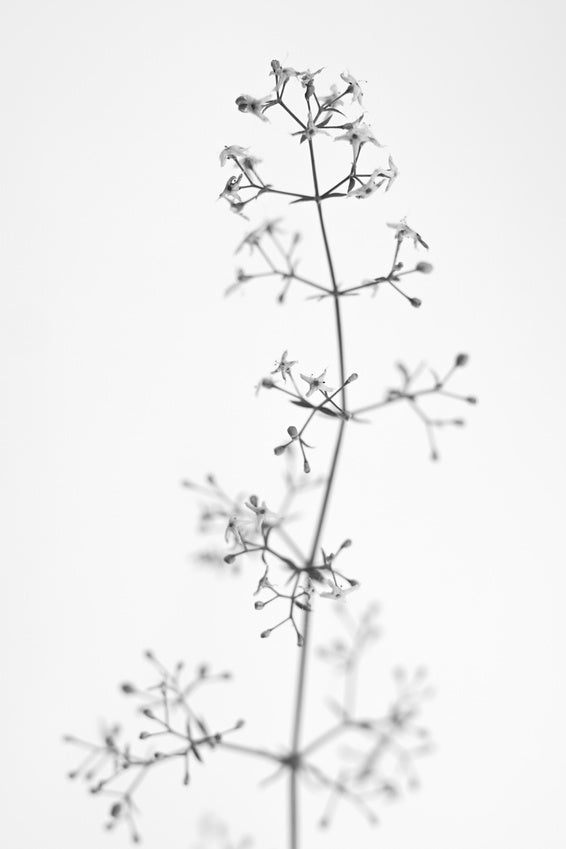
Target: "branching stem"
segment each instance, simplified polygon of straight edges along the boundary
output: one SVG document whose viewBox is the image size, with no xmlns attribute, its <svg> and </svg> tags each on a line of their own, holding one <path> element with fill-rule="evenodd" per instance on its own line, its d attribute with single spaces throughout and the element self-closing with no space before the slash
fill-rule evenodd
<svg viewBox="0 0 566 849">
<path fill-rule="evenodd" d="M 322 199 L 319 188 L 313 142 L 309 138 L 308 143 L 317 212 L 332 286 L 341 385 L 341 401 L 343 409 L 346 409 L 345 368 L 344 343 L 342 325 L 339 292 L 322 209 Z M 305 610 L 302 630 L 304 642 L 300 657 L 297 679 L 296 694 L 292 733 L 291 754 L 299 756 L 300 740 L 305 703 L 306 675 L 309 652 L 311 614 Z M 315 558 L 328 509 L 344 434 L 345 420 L 341 419 L 338 432 L 310 554 L 309 565 L 314 563 Z M 298 773 L 300 766 L 300 757 L 291 758 L 289 798 L 289 849 L 299 849 L 299 808 Z"/>
</svg>

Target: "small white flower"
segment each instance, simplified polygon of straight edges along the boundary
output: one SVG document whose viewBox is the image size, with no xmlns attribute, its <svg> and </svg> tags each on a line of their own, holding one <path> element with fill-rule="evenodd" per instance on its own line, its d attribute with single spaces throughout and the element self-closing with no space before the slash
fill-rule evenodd
<svg viewBox="0 0 566 849">
<path fill-rule="evenodd" d="M 241 146 L 237 145 L 224 146 L 224 148 L 219 155 L 219 157 L 222 168 L 229 159 L 237 160 L 238 158 L 242 158 L 246 155 L 249 148 L 245 148 Z"/>
<path fill-rule="evenodd" d="M 348 85 L 348 89 L 347 93 L 351 93 L 352 97 L 352 103 L 356 102 L 363 107 L 362 98 L 363 93 L 358 81 L 349 73 L 344 72 L 339 75 Z"/>
<path fill-rule="evenodd" d="M 248 95 L 240 95 L 235 101 L 239 111 L 251 113 L 266 123 L 268 120 L 264 113 L 265 108 L 274 101 L 268 96 L 258 99 L 252 97 Z"/>
<path fill-rule="evenodd" d="M 299 72 L 290 67 L 283 67 L 278 60 L 272 60 L 271 64 L 272 70 L 269 75 L 275 75 L 276 87 L 279 88 L 291 78 L 296 78 L 299 76 Z"/>
<path fill-rule="evenodd" d="M 238 145 L 231 145 L 224 147 L 219 156 L 221 166 L 223 167 L 228 160 L 233 160 L 236 164 L 240 159 L 244 168 L 252 169 L 262 161 L 259 158 L 249 153 L 249 149 Z"/>
<path fill-rule="evenodd" d="M 296 365 L 298 361 L 289 361 L 287 358 L 288 352 L 286 349 L 282 354 L 280 360 L 278 361 L 274 370 L 269 373 L 274 374 L 281 372 L 284 381 L 286 381 L 286 375 L 291 375 L 291 368 Z"/>
<path fill-rule="evenodd" d="M 389 191 L 394 182 L 397 178 L 399 174 L 398 169 L 393 160 L 391 156 L 389 156 L 388 161 L 388 167 L 380 169 L 380 175 L 388 180 L 388 183 L 385 190 L 386 192 Z"/>
<path fill-rule="evenodd" d="M 326 394 L 332 394 L 333 390 L 328 387 L 325 381 L 326 372 L 326 368 L 319 376 L 315 377 L 314 375 L 308 376 L 301 374 L 300 377 L 309 384 L 309 388 L 305 395 L 308 399 L 314 392 L 318 390 Z"/>
<path fill-rule="evenodd" d="M 269 510 L 264 500 L 260 503 L 256 495 L 252 495 L 247 503 L 246 501 L 244 505 L 253 512 L 256 518 L 257 528 L 260 532 L 262 531 L 264 524 L 270 526 L 277 524 L 278 518 L 276 514 Z"/>
<path fill-rule="evenodd" d="M 348 587 L 340 587 L 333 581 L 328 579 L 325 582 L 329 588 L 328 591 L 319 593 L 321 597 L 340 601 L 344 601 L 345 597 L 360 588 L 360 584 L 356 581 L 350 581 Z"/>
<path fill-rule="evenodd" d="M 351 124 L 344 125 L 346 131 L 342 136 L 338 136 L 333 140 L 337 141 L 342 140 L 347 141 L 352 144 L 354 158 L 357 158 L 359 152 L 362 146 L 366 143 L 371 143 L 378 147 L 383 147 L 374 136 L 370 126 L 362 122 L 363 114 Z"/>
<path fill-rule="evenodd" d="M 377 181 L 380 175 L 380 169 L 375 169 L 372 173 L 368 181 L 360 186 L 351 190 L 347 194 L 348 197 L 355 197 L 359 199 L 367 198 L 378 190 L 386 179 L 381 179 L 378 183 Z"/>
<path fill-rule="evenodd" d="M 321 73 L 324 68 L 319 68 L 316 72 L 311 72 L 309 68 L 305 71 L 299 73 L 298 77 L 303 87 L 307 88 L 314 84 L 314 77 Z"/>
<path fill-rule="evenodd" d="M 281 219 L 267 219 L 251 231 L 246 234 L 234 252 L 237 254 L 241 251 L 243 247 L 247 245 L 250 249 L 250 254 L 259 244 L 261 239 L 265 234 L 276 233 L 280 228 L 280 223 Z"/>
<path fill-rule="evenodd" d="M 321 107 L 327 107 L 331 106 L 336 109 L 342 105 L 342 101 L 339 97 L 340 93 L 336 84 L 335 83 L 331 85 L 329 94 L 320 98 Z"/>
<path fill-rule="evenodd" d="M 316 126 L 313 119 L 311 115 L 309 115 L 307 125 L 305 129 L 291 134 L 294 136 L 300 136 L 300 143 L 312 140 L 316 134 L 320 134 L 329 135 L 327 131 L 322 128 Z"/>
<path fill-rule="evenodd" d="M 227 182 L 222 192 L 220 193 L 219 198 L 224 198 L 231 204 L 241 204 L 242 200 L 239 194 L 240 185 L 243 175 L 241 174 L 237 177 L 231 177 Z"/>
<path fill-rule="evenodd" d="M 396 238 L 400 241 L 404 239 L 412 239 L 415 249 L 420 244 L 427 249 L 429 248 L 428 244 L 424 241 L 418 232 L 417 232 L 409 226 L 405 217 L 403 217 L 399 223 L 388 223 L 387 226 L 396 230 Z"/>
<path fill-rule="evenodd" d="M 244 524 L 237 516 L 231 516 L 225 530 L 225 541 L 228 543 L 232 541 L 240 545 L 244 545 L 243 534 L 245 531 Z"/>
<path fill-rule="evenodd" d="M 374 170 L 366 183 L 353 189 L 347 193 L 347 196 L 361 198 L 365 198 L 369 196 L 382 186 L 387 179 L 387 185 L 385 191 L 388 191 L 398 175 L 398 170 L 390 155 L 388 164 L 388 168 L 379 168 Z"/>
</svg>

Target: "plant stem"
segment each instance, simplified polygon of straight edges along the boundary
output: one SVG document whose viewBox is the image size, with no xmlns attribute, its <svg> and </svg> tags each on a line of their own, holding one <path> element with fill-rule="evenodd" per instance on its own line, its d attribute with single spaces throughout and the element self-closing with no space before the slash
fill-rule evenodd
<svg viewBox="0 0 566 849">
<path fill-rule="evenodd" d="M 299 805 L 298 782 L 300 736 L 304 711 L 307 662 L 308 658 L 311 614 L 305 610 L 303 625 L 304 642 L 299 663 L 292 734 L 291 752 L 295 759 L 291 761 L 289 800 L 289 849 L 299 849 Z M 342 408 L 346 410 L 345 368 L 344 347 L 339 293 L 322 209 L 313 143 L 309 138 L 308 142 L 317 211 L 332 287 L 338 350 L 340 377 L 342 385 L 341 394 Z M 344 433 L 345 420 L 340 420 L 337 437 L 310 554 L 309 565 L 314 562 L 329 504 Z"/>
</svg>

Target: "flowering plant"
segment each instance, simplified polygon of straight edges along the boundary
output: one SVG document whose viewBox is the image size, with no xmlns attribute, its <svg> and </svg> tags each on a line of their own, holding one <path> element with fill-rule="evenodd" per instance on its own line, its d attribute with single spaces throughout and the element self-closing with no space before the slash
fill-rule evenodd
<svg viewBox="0 0 566 849">
<path fill-rule="evenodd" d="M 185 481 L 186 487 L 205 499 L 200 521 L 204 530 L 215 529 L 225 546 L 221 553 L 205 551 L 200 559 L 237 569 L 244 560 L 258 565 L 254 607 L 271 615 L 270 624 L 259 633 L 264 640 L 280 629 L 290 631 L 299 649 L 295 702 L 292 715 L 290 745 L 284 752 L 237 742 L 242 720 L 211 728 L 198 705 L 198 691 L 212 682 L 231 677 L 202 665 L 187 679 L 181 662 L 171 669 L 149 652 L 145 653 L 157 679 L 147 687 L 125 682 L 121 691 L 134 701 L 147 726 L 139 736 L 150 748 L 140 753 L 121 741 L 118 727 L 105 728 L 99 743 L 67 738 L 85 749 L 85 760 L 69 775 L 86 779 L 93 793 L 109 796 L 108 829 L 125 822 L 135 843 L 140 840 L 133 794 L 157 763 L 181 762 L 183 783 L 190 784 L 193 763 L 203 761 L 210 752 L 223 750 L 257 756 L 289 776 L 288 847 L 296 849 L 301 845 L 300 797 L 304 784 L 313 784 L 327 791 L 327 802 L 320 815 L 320 826 L 329 826 L 340 802 L 347 801 L 370 822 L 377 822 L 376 803 L 416 784 L 415 759 L 430 748 L 428 733 L 420 723 L 420 710 L 429 690 L 423 668 L 412 674 L 397 669 L 394 676 L 396 693 L 388 707 L 378 715 L 359 714 L 356 702 L 356 679 L 363 652 L 379 634 L 374 604 L 357 622 L 348 610 L 348 597 L 362 586 L 357 575 L 344 565 L 352 542 L 346 536 L 333 551 L 323 541 L 327 513 L 337 477 L 338 463 L 346 432 L 383 407 L 404 403 L 423 424 L 432 460 L 438 460 L 437 431 L 446 426 L 462 426 L 462 417 L 432 416 L 426 405 L 430 397 L 474 405 L 475 397 L 452 391 L 452 383 L 469 358 L 460 352 L 442 373 L 421 365 L 413 370 L 398 362 L 399 383 L 377 398 L 351 404 L 350 387 L 359 375 L 346 369 L 343 300 L 389 286 L 415 308 L 421 307 L 421 299 L 405 290 L 406 277 L 430 274 L 433 265 L 421 258 L 430 246 L 405 218 L 391 223 L 392 259 L 388 271 L 347 287 L 338 284 L 324 213 L 324 204 L 336 198 L 366 200 L 391 189 L 400 173 L 392 157 L 380 163 L 380 145 L 363 113 L 349 116 L 348 111 L 363 109 L 362 85 L 347 71 L 326 95 L 318 91 L 322 69 L 298 71 L 273 60 L 270 66 L 275 88 L 265 97 L 237 96 L 237 109 L 267 125 L 277 112 L 292 122 L 292 137 L 306 148 L 313 185 L 307 193 L 278 188 L 261 176 L 261 160 L 241 144 L 226 145 L 220 153 L 220 165 L 235 168 L 220 194 L 232 212 L 244 219 L 270 194 L 313 207 L 320 231 L 329 281 L 315 281 L 298 273 L 299 233 L 286 240 L 280 218 L 265 220 L 246 232 L 235 253 L 245 250 L 262 265 L 259 271 L 238 270 L 227 294 L 248 286 L 253 280 L 273 278 L 283 285 L 276 298 L 284 303 L 292 283 L 304 287 L 315 298 L 332 300 L 337 343 L 337 368 L 330 388 L 320 362 L 300 364 L 285 350 L 256 388 L 279 392 L 303 421 L 286 425 L 286 435 L 273 449 L 275 455 L 300 459 L 299 472 L 287 472 L 285 497 L 275 510 L 258 494 L 232 498 L 211 474 L 201 483 Z M 333 719 L 315 738 L 302 740 L 307 660 L 311 646 L 311 623 L 318 604 L 337 604 L 345 635 L 321 650 L 320 657 L 335 666 L 344 679 L 343 697 L 331 703 Z M 312 542 L 305 552 L 293 534 L 291 509 L 305 489 L 321 488 L 321 504 L 312 519 Z M 350 154 L 343 174 L 330 188 L 321 187 L 315 147 L 333 138 Z M 321 418 L 334 422 L 335 433 L 329 468 L 311 476 L 312 446 L 306 439 Z M 337 762 L 331 768 L 318 762 L 317 755 L 348 735 L 358 743 L 345 764 L 336 751 Z M 203 838 L 228 846 L 226 827 L 207 824 Z M 372 159 L 370 165 L 361 167 L 362 158 Z"/>
</svg>

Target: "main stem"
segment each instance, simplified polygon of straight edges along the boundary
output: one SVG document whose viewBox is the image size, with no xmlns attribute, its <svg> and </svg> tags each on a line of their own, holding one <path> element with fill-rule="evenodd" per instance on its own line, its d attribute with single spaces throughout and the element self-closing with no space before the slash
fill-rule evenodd
<svg viewBox="0 0 566 849">
<path fill-rule="evenodd" d="M 298 671 L 291 749 L 292 754 L 290 776 L 289 812 L 290 818 L 289 849 L 299 849 L 299 805 L 298 794 L 299 748 L 305 700 L 305 689 L 309 644 L 311 614 L 305 610 L 303 626 L 304 643 L 301 653 Z M 324 220 L 313 145 L 312 140 L 308 140 L 310 158 L 317 210 L 332 287 L 338 347 L 339 368 L 341 384 L 342 409 L 346 410 L 346 404 L 344 347 L 339 293 Z M 345 420 L 341 419 L 313 541 L 308 564 L 313 565 L 318 547 L 330 500 L 344 433 Z"/>
</svg>

